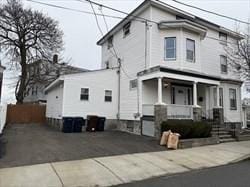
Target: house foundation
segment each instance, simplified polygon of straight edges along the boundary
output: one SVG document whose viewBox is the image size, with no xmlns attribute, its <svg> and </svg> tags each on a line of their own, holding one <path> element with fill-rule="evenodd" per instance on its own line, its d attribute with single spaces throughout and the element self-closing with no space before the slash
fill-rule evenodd
<svg viewBox="0 0 250 187">
<path fill-rule="evenodd" d="M 157 105 L 157 103 L 154 107 L 154 111 L 155 127 L 155 137 L 156 139 L 160 139 L 161 137 L 161 126 L 162 122 L 167 121 L 167 106 L 165 105 Z"/>
</svg>

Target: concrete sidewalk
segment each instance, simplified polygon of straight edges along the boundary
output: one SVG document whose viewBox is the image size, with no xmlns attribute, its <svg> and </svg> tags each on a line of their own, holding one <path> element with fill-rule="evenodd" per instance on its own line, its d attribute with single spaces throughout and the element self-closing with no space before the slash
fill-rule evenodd
<svg viewBox="0 0 250 187">
<path fill-rule="evenodd" d="M 242 160 L 250 156 L 250 141 L 243 142 L 235 142 L 182 150 L 157 152 L 133 154 L 117 156 L 105 157 L 90 159 L 71 161 L 50 163 L 37 165 L 0 169 L 0 186 L 9 187 L 16 187 L 23 186 L 27 187 L 40 186 L 44 187 L 75 186 L 108 186 L 121 184 L 156 177 L 163 175 L 179 173 L 192 170 L 218 166 Z"/>
</svg>

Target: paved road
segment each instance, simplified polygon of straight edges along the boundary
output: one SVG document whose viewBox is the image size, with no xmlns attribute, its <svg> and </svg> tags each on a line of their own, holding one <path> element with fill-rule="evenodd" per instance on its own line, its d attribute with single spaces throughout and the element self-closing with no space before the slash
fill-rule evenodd
<svg viewBox="0 0 250 187">
<path fill-rule="evenodd" d="M 0 137 L 0 168 L 20 166 L 37 164 L 60 161 L 75 160 L 98 157 L 128 154 L 145 152 L 160 151 L 166 150 L 165 147 L 159 146 L 157 141 L 152 138 L 134 135 L 128 133 L 116 131 L 110 131 L 90 133 L 89 132 L 65 134 L 45 125 L 26 124 L 28 125 L 15 124 L 7 126 L 2 137 Z"/>
<path fill-rule="evenodd" d="M 189 172 L 170 176 L 160 177 L 129 184 L 119 185 L 119 187 L 151 187 L 155 186 L 160 187 L 250 187 L 250 160 L 248 161 L 240 162 L 240 163 L 223 166 L 207 169 Z"/>
</svg>

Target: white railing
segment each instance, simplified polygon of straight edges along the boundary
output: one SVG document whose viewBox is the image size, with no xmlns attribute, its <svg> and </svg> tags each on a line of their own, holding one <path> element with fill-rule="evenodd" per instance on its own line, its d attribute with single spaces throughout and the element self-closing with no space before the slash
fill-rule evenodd
<svg viewBox="0 0 250 187">
<path fill-rule="evenodd" d="M 180 105 L 171 104 L 167 105 L 167 111 L 168 119 L 193 119 L 193 106 L 191 105 Z"/>
<path fill-rule="evenodd" d="M 1 134 L 6 122 L 7 107 L 7 105 L 0 105 L 0 134 Z"/>
<path fill-rule="evenodd" d="M 144 104 L 142 107 L 142 114 L 145 116 L 154 116 L 154 105 L 152 104 Z"/>
<path fill-rule="evenodd" d="M 167 107 L 167 115 L 168 119 L 193 119 L 193 106 L 191 105 L 182 105 L 168 104 Z M 142 107 L 142 114 L 145 116 L 154 116 L 154 105 L 152 104 L 144 104 Z"/>
</svg>

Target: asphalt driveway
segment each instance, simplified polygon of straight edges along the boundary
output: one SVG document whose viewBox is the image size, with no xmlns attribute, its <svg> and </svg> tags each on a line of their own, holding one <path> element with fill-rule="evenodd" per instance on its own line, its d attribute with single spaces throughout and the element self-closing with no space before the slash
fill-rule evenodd
<svg viewBox="0 0 250 187">
<path fill-rule="evenodd" d="M 128 133 L 116 131 L 110 131 L 90 133 L 88 132 L 69 134 L 65 134 L 45 125 L 29 124 L 26 125 L 16 124 L 7 126 L 2 137 L 0 139 L 0 168 L 28 165 L 52 162 L 90 158 L 107 156 L 127 154 L 145 152 L 149 152 L 165 150 L 165 148 L 158 145 L 158 142 L 152 138 L 148 137 L 133 135 Z"/>
</svg>

